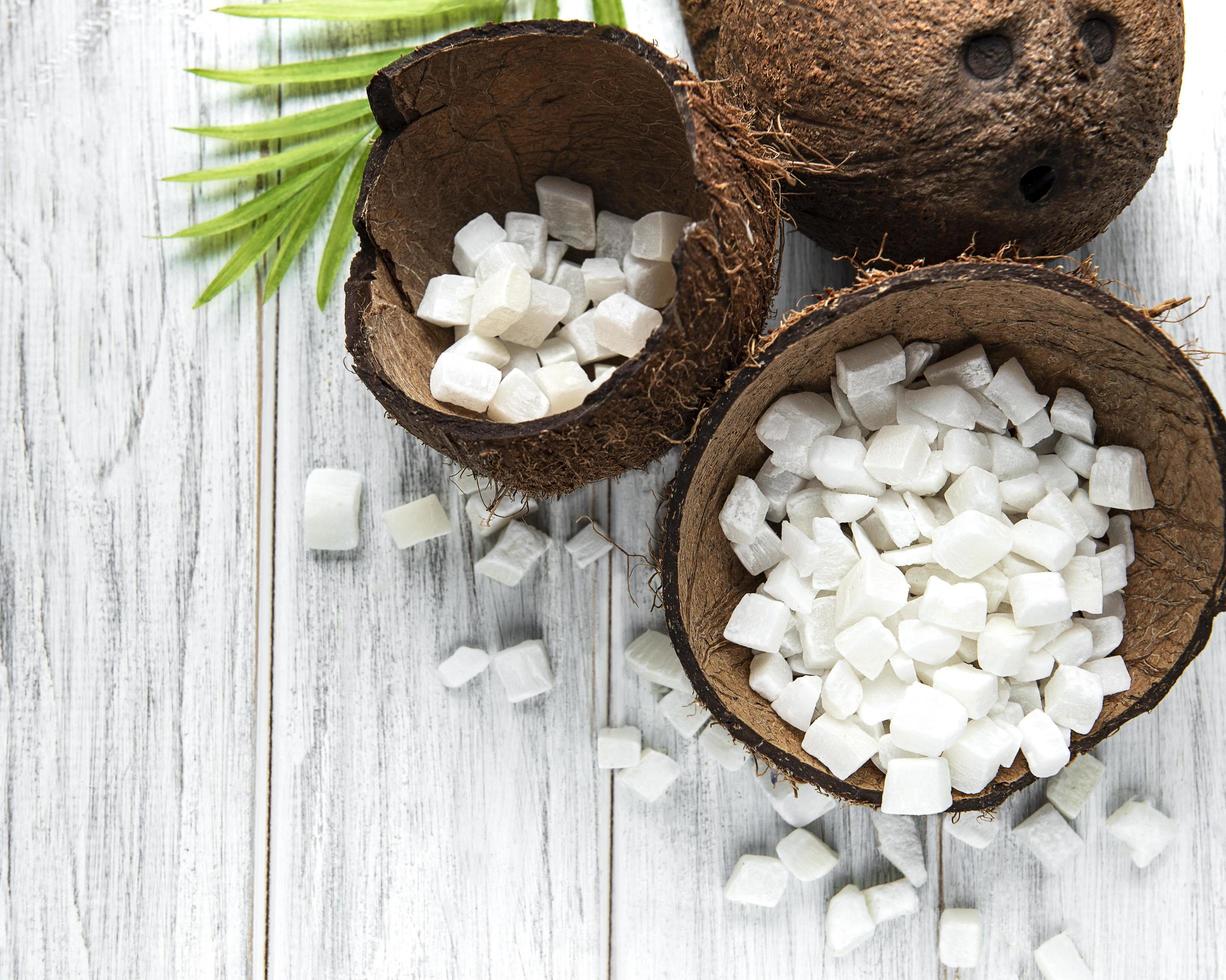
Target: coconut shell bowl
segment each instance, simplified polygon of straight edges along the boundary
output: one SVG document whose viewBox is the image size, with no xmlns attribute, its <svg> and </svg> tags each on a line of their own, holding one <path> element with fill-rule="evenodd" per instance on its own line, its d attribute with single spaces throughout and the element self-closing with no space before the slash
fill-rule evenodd
<svg viewBox="0 0 1226 980">
<path fill-rule="evenodd" d="M 756 471 L 767 455 L 753 432 L 758 417 L 777 397 L 794 390 L 828 390 L 836 352 L 891 333 L 904 343 L 917 340 L 939 342 L 945 354 L 982 342 L 995 364 L 1016 356 L 1041 392 L 1052 395 L 1059 386 L 1075 387 L 1088 396 L 1099 424 L 1100 442 L 1132 445 L 1144 451 L 1157 505 L 1133 514 L 1136 558 L 1129 570 L 1124 639 L 1119 649 L 1133 676 L 1130 690 L 1108 697 L 1095 728 L 1071 741 L 1074 754 L 1087 751 L 1133 718 L 1154 708 L 1205 644 L 1226 592 L 1226 425 L 1218 405 L 1188 358 L 1148 316 L 1080 277 L 1020 263 L 958 261 L 870 279 L 790 317 L 706 414 L 679 465 L 659 542 L 666 614 L 671 637 L 697 695 L 719 723 L 763 761 L 793 781 L 811 784 L 848 801 L 880 806 L 883 776 L 870 762 L 842 782 L 801 749 L 802 733 L 785 724 L 748 685 L 749 650 L 723 640 L 723 629 L 738 599 L 757 584 L 740 566 L 719 528 L 717 514 L 737 474 Z M 954 793 L 954 811 L 992 808 L 1034 780 L 1020 756 L 978 795 Z"/>
<path fill-rule="evenodd" d="M 379 71 L 368 88 L 369 100 L 382 132 L 371 154 L 355 215 L 361 245 L 347 285 L 346 333 L 355 371 L 397 423 L 462 466 L 528 496 L 556 496 L 654 460 L 688 434 L 698 411 L 718 391 L 767 317 L 776 286 L 777 182 L 782 173 L 714 86 L 702 83 L 642 39 L 618 29 L 575 22 L 548 21 L 493 25 L 452 34 Z M 470 219 L 488 210 L 500 221 L 507 210 L 535 210 L 534 181 L 545 175 L 561 175 L 593 187 L 598 208 L 635 216 L 660 209 L 694 218 L 673 256 L 678 292 L 642 353 L 624 363 L 576 409 L 524 424 L 497 423 L 433 399 L 428 381 L 436 358 L 452 340 L 451 334 L 414 317 L 428 279 L 451 271 L 452 236 Z"/>
</svg>

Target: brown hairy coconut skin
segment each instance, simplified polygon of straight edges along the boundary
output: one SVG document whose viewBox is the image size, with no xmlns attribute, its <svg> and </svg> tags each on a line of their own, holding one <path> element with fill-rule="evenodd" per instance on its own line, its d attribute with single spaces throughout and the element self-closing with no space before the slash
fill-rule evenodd
<svg viewBox="0 0 1226 980">
<path fill-rule="evenodd" d="M 723 0 L 681 0 L 680 5 L 696 68 L 702 78 L 713 78 L 717 69 L 719 37 Z"/>
<path fill-rule="evenodd" d="M 863 262 L 883 248 L 892 259 L 939 261 L 973 251 L 989 255 L 1008 242 L 1030 255 L 1061 255 L 1086 243 L 1105 228 L 1145 183 L 1163 152 L 1179 95 L 1183 56 L 1183 10 L 1176 0 L 723 0 L 717 76 L 726 78 L 740 103 L 754 110 L 761 128 L 777 123 L 787 135 L 788 151 L 802 162 L 829 162 L 837 171 L 810 173 L 803 191 L 784 202 L 803 231 L 838 254 L 858 254 Z"/>
<path fill-rule="evenodd" d="M 668 631 L 699 699 L 734 737 L 792 781 L 810 783 L 851 802 L 880 806 L 883 775 L 870 763 L 842 782 L 801 749 L 802 733 L 785 724 L 748 684 L 749 650 L 729 643 L 721 636 L 733 607 L 758 581 L 743 570 L 719 529 L 717 515 L 736 475 L 754 471 L 768 455 L 755 436 L 754 424 L 771 401 L 792 390 L 828 390 L 835 352 L 892 332 L 900 341 L 935 340 L 949 353 L 983 342 L 995 364 L 1017 356 L 1041 392 L 1051 395 L 1062 384 L 1080 389 L 1095 407 L 1100 444 L 1121 443 L 1144 450 L 1157 506 L 1132 515 L 1137 550 L 1126 591 L 1125 637 L 1119 650 L 1133 674 L 1131 690 L 1107 698 L 1094 730 L 1071 740 L 1073 753 L 1086 752 L 1130 719 L 1153 708 L 1207 642 L 1214 618 L 1226 599 L 1226 420 L 1197 370 L 1150 317 L 1107 294 L 1096 283 L 1036 266 L 977 259 L 877 276 L 791 316 L 762 346 L 704 418 L 681 462 L 671 493 L 658 546 Z M 954 794 L 953 810 L 991 809 L 1033 780 L 1021 756 L 978 795 Z"/>
<path fill-rule="evenodd" d="M 532 496 L 554 496 L 650 462 L 687 435 L 698 411 L 713 398 L 765 322 L 776 287 L 777 184 L 783 170 L 749 134 L 737 109 L 642 39 L 618 29 L 580 22 L 517 22 L 467 30 L 435 42 L 379 72 L 368 87 L 371 106 L 382 130 L 365 173 L 355 217 L 361 245 L 346 288 L 347 345 L 357 373 L 396 421 L 428 445 L 506 488 Z M 526 424 L 501 424 L 434 400 L 429 389 L 430 370 L 453 335 L 412 315 L 430 277 L 450 272 L 453 233 L 482 211 L 536 210 L 534 181 L 547 173 L 563 175 L 593 186 L 598 207 L 635 217 L 657 209 L 683 213 L 695 219 L 673 257 L 679 291 L 643 352 L 620 367 L 576 409 Z"/>
</svg>

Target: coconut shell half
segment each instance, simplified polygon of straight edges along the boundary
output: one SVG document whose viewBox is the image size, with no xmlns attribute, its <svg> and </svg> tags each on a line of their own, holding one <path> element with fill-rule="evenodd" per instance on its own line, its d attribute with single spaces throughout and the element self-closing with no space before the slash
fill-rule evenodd
<svg viewBox="0 0 1226 980">
<path fill-rule="evenodd" d="M 1181 0 L 854 0 L 722 0 L 717 69 L 741 104 L 756 111 L 759 125 L 786 133 L 788 152 L 804 162 L 836 165 L 815 169 L 786 203 L 802 231 L 838 254 L 885 255 L 904 261 L 951 259 L 971 250 L 989 255 L 1008 242 L 1030 255 L 1062 255 L 1093 239 L 1127 205 L 1155 169 L 1176 111 L 1182 73 L 1184 26 Z M 689 23 L 705 39 L 709 9 Z"/>
<path fill-rule="evenodd" d="M 1129 569 L 1124 640 L 1119 650 L 1132 672 L 1132 689 L 1108 698 L 1093 732 L 1072 738 L 1073 753 L 1085 752 L 1136 716 L 1153 708 L 1205 645 L 1226 591 L 1226 423 L 1216 402 L 1190 361 L 1148 317 L 1087 281 L 1037 266 L 983 261 L 949 263 L 871 280 L 792 316 L 705 416 L 675 476 L 660 543 L 664 601 L 670 635 L 698 696 L 719 723 L 764 761 L 795 781 L 810 783 L 852 802 L 880 806 L 883 775 L 870 763 L 842 782 L 801 749 L 802 733 L 785 724 L 747 683 L 751 651 L 723 640 L 723 629 L 739 598 L 758 584 L 739 564 L 719 528 L 717 516 L 736 475 L 755 472 L 767 456 L 753 429 L 765 407 L 792 390 L 828 390 L 836 352 L 892 332 L 901 342 L 938 341 L 946 354 L 982 342 L 996 365 L 1016 356 L 1043 394 L 1067 385 L 1083 391 L 1095 409 L 1099 444 L 1127 444 L 1144 450 L 1157 506 L 1132 515 L 1137 557 Z M 990 809 L 1033 780 L 1020 756 L 978 795 L 955 794 L 954 810 Z"/>
<path fill-rule="evenodd" d="M 576 22 L 518 22 L 467 30 L 430 44 L 378 73 L 369 86 L 370 104 L 383 131 L 370 157 L 355 216 L 361 244 L 347 287 L 347 343 L 357 373 L 396 421 L 427 444 L 502 486 L 532 496 L 553 496 L 649 463 L 687 434 L 698 411 L 711 400 L 765 323 L 776 286 L 777 181 L 783 173 L 718 93 L 646 42 L 622 30 Z M 526 424 L 500 424 L 434 400 L 429 389 L 430 369 L 453 335 L 413 316 L 428 280 L 451 270 L 452 237 L 468 220 L 488 210 L 500 221 L 507 210 L 536 210 L 535 180 L 553 173 L 593 186 L 598 207 L 633 217 L 661 209 L 694 217 L 674 256 L 679 291 L 643 351 L 620 367 L 576 409 Z"/>
</svg>

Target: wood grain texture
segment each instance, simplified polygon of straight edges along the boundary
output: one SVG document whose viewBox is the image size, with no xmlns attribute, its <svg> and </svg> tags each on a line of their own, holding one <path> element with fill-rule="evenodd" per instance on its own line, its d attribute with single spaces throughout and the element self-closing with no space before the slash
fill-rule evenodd
<svg viewBox="0 0 1226 980">
<path fill-rule="evenodd" d="M 200 84 L 181 72 L 182 65 L 238 57 L 238 37 L 184 17 L 182 10 L 144 2 L 5 4 L 0 95 L 0 346 L 0 794 L 0 975 L 23 978 L 249 976 L 252 941 L 255 498 L 259 391 L 253 368 L 258 312 L 248 285 L 201 313 L 190 305 L 207 280 L 206 268 L 184 246 L 148 239 L 230 205 L 231 191 L 193 195 L 155 177 L 201 165 L 200 143 L 169 129 L 217 109 L 237 118 L 256 118 L 259 105 L 200 103 Z"/>
</svg>

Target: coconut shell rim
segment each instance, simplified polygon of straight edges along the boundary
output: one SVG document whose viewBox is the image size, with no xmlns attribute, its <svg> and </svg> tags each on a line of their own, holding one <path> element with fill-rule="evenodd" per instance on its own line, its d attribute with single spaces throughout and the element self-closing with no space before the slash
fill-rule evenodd
<svg viewBox="0 0 1226 980">
<path fill-rule="evenodd" d="M 353 217 L 361 246 L 352 261 L 348 283 L 361 288 L 380 261 L 395 267 L 367 232 L 362 215 L 369 190 L 393 141 L 412 122 L 398 111 L 392 89 L 395 75 L 437 54 L 468 45 L 519 37 L 595 38 L 625 48 L 653 68 L 669 88 L 693 159 L 697 137 L 685 82 L 701 83 L 687 68 L 638 35 L 619 27 L 580 20 L 528 20 L 484 25 L 458 31 L 421 46 L 376 73 L 367 87 L 368 101 L 381 130 L 364 171 Z M 522 423 L 498 423 L 485 417 L 439 411 L 396 387 L 423 420 L 445 432 L 456 432 L 469 441 L 506 442 L 529 438 L 577 423 L 597 411 L 619 386 L 639 373 L 662 344 L 666 331 L 662 322 L 639 353 L 621 364 L 574 409 Z M 345 336 L 347 349 L 352 350 L 363 339 L 364 327 L 361 303 L 346 303 Z M 710 225 L 710 216 L 690 223 L 671 259 L 680 281 L 681 261 L 695 228 Z M 673 315 L 675 300 L 659 312 L 666 320 Z M 406 310 L 413 316 L 412 307 L 401 294 Z M 696 172 L 696 182 L 702 184 L 702 176 Z"/>
<path fill-rule="evenodd" d="M 718 696 L 697 661 L 681 619 L 677 585 L 681 519 L 690 482 L 712 436 L 736 401 L 767 365 L 788 348 L 845 315 L 851 314 L 890 294 L 943 283 L 1006 281 L 1048 288 L 1083 301 L 1107 315 L 1119 319 L 1156 344 L 1195 388 L 1208 415 L 1224 503 L 1226 499 L 1226 420 L 1215 396 L 1183 350 L 1143 311 L 1104 291 L 1095 280 L 1034 264 L 997 258 L 964 257 L 938 264 L 915 266 L 894 274 L 873 273 L 861 281 L 788 316 L 777 331 L 764 340 L 703 415 L 683 453 L 670 486 L 657 549 L 660 558 L 661 594 L 670 639 L 699 701 L 736 740 L 790 781 L 811 784 L 847 802 L 879 808 L 882 793 L 856 786 L 772 743 L 743 722 Z M 1226 548 L 1224 544 L 1216 581 L 1188 642 L 1172 666 L 1121 714 L 1090 735 L 1074 735 L 1071 743 L 1072 757 L 1089 751 L 1133 719 L 1152 710 L 1164 698 L 1187 667 L 1207 646 L 1215 617 L 1226 609 Z M 1016 779 L 1000 785 L 995 778 L 981 793 L 956 796 L 948 812 L 994 810 L 1016 792 L 1035 782 L 1036 778 L 1029 770 Z M 1226 509 L 1223 505 L 1221 518 L 1226 542 Z"/>
</svg>

